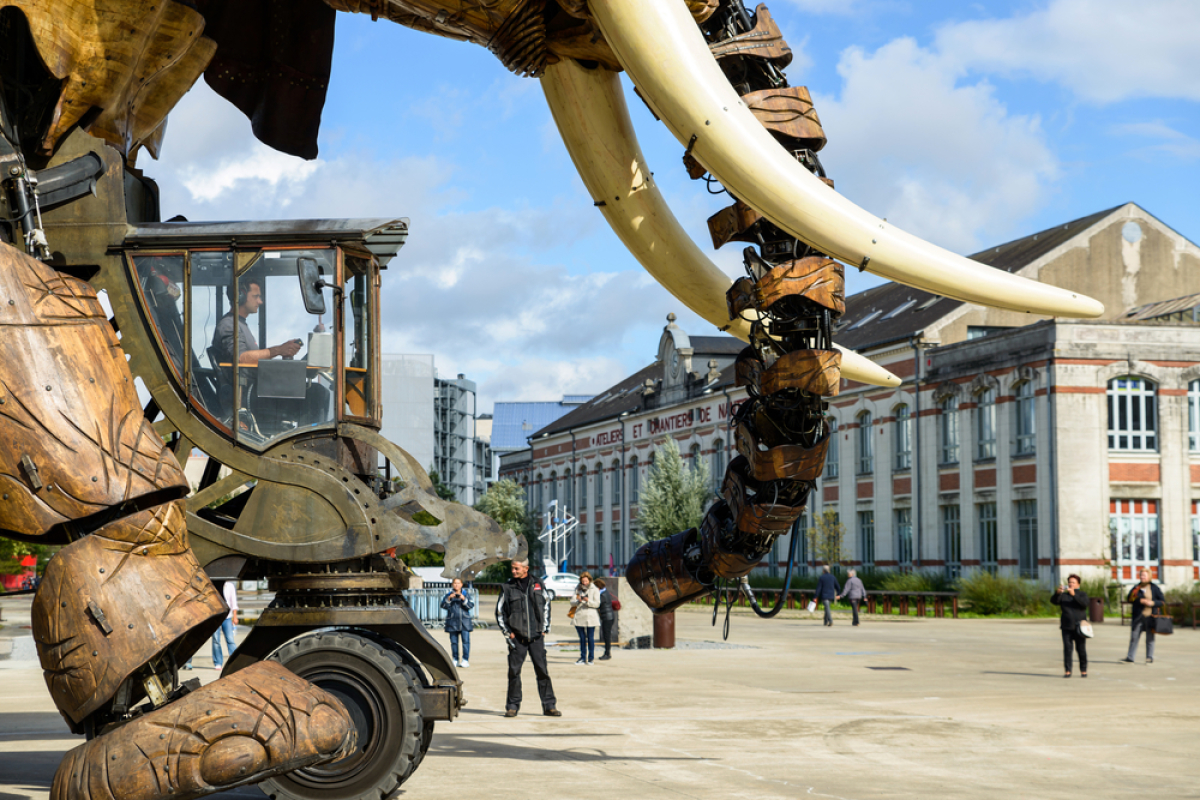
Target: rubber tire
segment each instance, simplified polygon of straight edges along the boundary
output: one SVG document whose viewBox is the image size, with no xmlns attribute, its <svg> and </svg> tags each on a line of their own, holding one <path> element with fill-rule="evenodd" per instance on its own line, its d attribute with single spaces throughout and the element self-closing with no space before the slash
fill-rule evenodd
<svg viewBox="0 0 1200 800">
<path fill-rule="evenodd" d="M 394 652 L 369 637 L 345 631 L 330 631 L 305 635 L 289 642 L 269 657 L 340 698 L 354 717 L 359 735 L 358 750 L 350 757 L 326 766 L 307 768 L 263 781 L 258 787 L 273 800 L 386 800 L 394 796 L 419 765 L 431 740 L 433 723 L 422 720 L 416 673 Z"/>
</svg>

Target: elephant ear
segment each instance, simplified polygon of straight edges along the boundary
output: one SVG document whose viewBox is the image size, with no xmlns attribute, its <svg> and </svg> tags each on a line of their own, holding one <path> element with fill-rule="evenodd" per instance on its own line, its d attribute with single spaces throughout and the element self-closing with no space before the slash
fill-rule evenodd
<svg viewBox="0 0 1200 800">
<path fill-rule="evenodd" d="M 266 145 L 289 154 L 312 160 L 318 156 L 317 138 L 330 75 L 336 10 L 321 0 L 291 0 L 287 3 L 247 3 L 242 0 L 196 0 L 195 6 L 206 18 L 204 34 L 218 43 L 217 51 L 204 74 L 206 84 L 249 117 L 254 135 Z"/>
</svg>

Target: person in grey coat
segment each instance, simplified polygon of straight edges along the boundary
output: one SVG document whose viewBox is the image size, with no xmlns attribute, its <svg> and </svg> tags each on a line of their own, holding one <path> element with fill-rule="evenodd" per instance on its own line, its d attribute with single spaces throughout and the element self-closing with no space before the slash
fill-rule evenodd
<svg viewBox="0 0 1200 800">
<path fill-rule="evenodd" d="M 462 579 L 455 578 L 452 583 L 452 588 L 441 603 L 441 608 L 447 612 L 445 628 L 450 637 L 452 658 L 456 666 L 469 668 L 470 634 L 473 629 L 473 623 L 470 613 L 474 606 L 464 593 Z M 462 643 L 462 660 L 459 659 L 459 638 Z"/>
<path fill-rule="evenodd" d="M 848 571 L 848 580 L 843 588 L 842 595 L 850 601 L 852 607 L 853 617 L 852 626 L 859 626 L 859 606 L 866 597 L 866 592 L 865 587 L 860 578 L 858 578 L 856 570 L 852 569 Z"/>
<path fill-rule="evenodd" d="M 831 573 L 830 565 L 824 565 L 818 581 L 816 592 L 816 600 L 824 605 L 824 624 L 832 627 L 831 603 L 840 598 L 840 587 L 837 580 Z"/>
</svg>

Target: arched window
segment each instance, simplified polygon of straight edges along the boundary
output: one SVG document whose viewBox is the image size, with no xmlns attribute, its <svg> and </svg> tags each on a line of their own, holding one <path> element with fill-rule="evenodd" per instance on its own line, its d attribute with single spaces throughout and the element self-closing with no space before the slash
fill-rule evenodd
<svg viewBox="0 0 1200 800">
<path fill-rule="evenodd" d="M 587 489 L 587 474 L 586 467 L 580 469 L 578 477 L 579 481 L 579 500 L 578 507 L 580 511 L 584 511 L 588 508 L 587 503 L 588 494 Z"/>
<path fill-rule="evenodd" d="M 982 460 L 996 458 L 996 427 L 995 408 L 996 392 L 994 388 L 987 388 L 976 394 L 976 407 L 974 411 L 976 443 L 976 460 Z"/>
<path fill-rule="evenodd" d="M 829 425 L 830 433 L 824 469 L 824 475 L 828 478 L 837 478 L 839 474 L 839 454 L 840 450 L 839 446 L 840 436 L 836 420 L 829 419 Z"/>
<path fill-rule="evenodd" d="M 1189 382 L 1188 389 L 1188 418 L 1189 440 L 1189 451 L 1195 451 L 1200 450 L 1200 379 Z"/>
<path fill-rule="evenodd" d="M 1113 450 L 1157 450 L 1156 423 L 1156 388 L 1153 382 L 1133 376 L 1123 376 L 1109 381 L 1107 389 L 1108 447 Z"/>
<path fill-rule="evenodd" d="M 557 471 L 551 471 L 549 479 L 549 502 L 554 503 L 558 498 L 558 486 Z"/>
<path fill-rule="evenodd" d="M 574 498 L 574 483 L 571 470 L 567 469 L 564 474 L 565 500 L 565 505 L 568 512 L 574 513 L 575 509 Z"/>
<path fill-rule="evenodd" d="M 543 477 L 540 473 L 539 474 L 535 477 L 536 485 L 536 494 L 535 513 L 539 515 L 544 511 Z"/>
<path fill-rule="evenodd" d="M 858 474 L 863 475 L 873 473 L 873 438 L 872 417 L 869 412 L 863 412 L 857 416 L 857 422 L 859 426 L 857 440 Z"/>
<path fill-rule="evenodd" d="M 940 414 L 938 420 L 940 463 L 945 464 L 955 464 L 959 462 L 959 399 L 955 396 L 950 396 L 943 399 L 939 404 Z"/>
<path fill-rule="evenodd" d="M 623 478 L 620 460 L 614 460 L 612 463 L 612 490 L 611 505 L 620 507 L 621 503 L 621 494 Z"/>
<path fill-rule="evenodd" d="M 912 419 L 909 408 L 905 403 L 896 407 L 895 412 L 894 445 L 894 470 L 910 470 L 912 465 Z"/>
<path fill-rule="evenodd" d="M 1032 381 L 1024 381 L 1014 388 L 1015 401 L 1014 408 L 1016 437 L 1015 442 L 1015 455 L 1021 456 L 1034 454 L 1035 449 L 1036 429 L 1034 385 Z"/>
<path fill-rule="evenodd" d="M 629 501 L 631 505 L 639 503 L 640 489 L 639 466 L 638 458 L 634 455 L 631 459 L 629 468 L 630 472 L 629 478 L 630 484 L 630 496 Z"/>
<path fill-rule="evenodd" d="M 592 471 L 594 496 L 594 507 L 598 509 L 602 508 L 604 491 L 602 465 L 597 464 Z"/>
</svg>

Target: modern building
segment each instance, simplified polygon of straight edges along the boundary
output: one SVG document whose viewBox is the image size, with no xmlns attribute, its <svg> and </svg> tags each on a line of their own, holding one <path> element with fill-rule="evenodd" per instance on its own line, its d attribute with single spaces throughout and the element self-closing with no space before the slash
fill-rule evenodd
<svg viewBox="0 0 1200 800">
<path fill-rule="evenodd" d="M 848 530 L 846 549 L 852 563 L 883 568 L 941 570 L 985 569 L 1052 581 L 1069 571 L 1133 581 L 1138 566 L 1148 566 L 1163 583 L 1180 584 L 1200 578 L 1200 301 L 1195 292 L 1200 274 L 1200 249 L 1135 204 L 1126 204 L 972 255 L 991 266 L 1091 295 L 1105 303 L 1108 313 L 1099 321 L 1058 320 L 980 307 L 889 283 L 850 297 L 835 338 L 892 371 L 904 384 L 892 390 L 844 381 L 829 410 L 836 432 L 809 511 L 832 509 Z M 655 362 L 537 433 L 524 464 L 515 456 L 501 468 L 528 485 L 534 505 L 561 497 L 583 521 L 574 564 L 601 567 L 627 560 L 636 526 L 638 490 L 655 447 L 673 435 L 687 459 L 708 461 L 715 485 L 731 455 L 728 415 L 745 394 L 732 386 L 731 361 L 742 345 L 729 337 L 689 337 L 669 321 Z M 778 571 L 787 542 L 785 537 L 764 568 Z"/>
<path fill-rule="evenodd" d="M 475 421 L 477 392 L 476 384 L 459 374 L 455 380 L 434 379 L 434 468 L 443 482 L 454 491 L 457 501 L 472 506 L 484 487 L 483 479 L 490 456 L 486 452 L 476 453 Z"/>
</svg>

